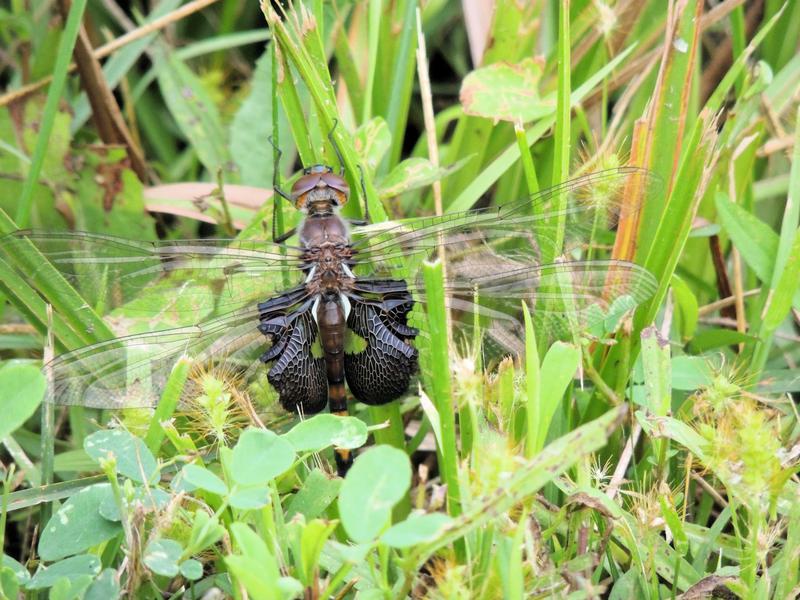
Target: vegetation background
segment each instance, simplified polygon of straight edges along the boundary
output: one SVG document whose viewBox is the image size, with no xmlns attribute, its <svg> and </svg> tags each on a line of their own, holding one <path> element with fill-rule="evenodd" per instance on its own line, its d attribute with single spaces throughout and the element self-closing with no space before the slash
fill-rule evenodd
<svg viewBox="0 0 800 600">
<path fill-rule="evenodd" d="M 373 598 L 698 597 L 791 598 L 800 590 L 800 506 L 797 475 L 800 427 L 792 395 L 800 390 L 800 235 L 800 52 L 800 1 L 564 0 L 298 2 L 288 6 L 231 0 L 162 0 L 156 3 L 73 0 L 34 3 L 12 0 L 0 9 L 0 233 L 26 228 L 104 232 L 143 240 L 235 234 L 264 240 L 275 208 L 288 227 L 295 214 L 270 200 L 275 142 L 283 151 L 280 168 L 284 180 L 301 164 L 334 163 L 329 131 L 341 146 L 352 190 L 360 190 L 357 165 L 363 165 L 367 195 L 346 207 L 354 217 L 366 201 L 375 220 L 460 210 L 519 197 L 582 173 L 630 164 L 652 170 L 662 183 L 637 223 L 620 225 L 625 255 L 650 270 L 660 287 L 618 334 L 615 346 L 536 343 L 530 328 L 525 362 L 485 373 L 441 336 L 430 350 L 436 376 L 423 378 L 425 393 L 345 420 L 321 415 L 290 428 L 266 407 L 267 429 L 244 429 L 257 421 L 227 381 L 202 390 L 200 406 L 188 412 L 122 413 L 41 404 L 45 383 L 39 369 L 43 355 L 107 339 L 112 329 L 81 327 L 86 308 L 74 290 L 44 288 L 6 254 L 0 261 L 0 395 L 3 483 L 0 583 L 4 597 L 111 598 L 126 592 L 136 597 Z M 330 475 L 330 446 L 360 447 L 370 433 L 373 442 L 343 481 Z M 178 398 L 189 368 L 182 364 L 164 397 Z M 427 314 L 431 331 L 444 331 L 443 305 Z M 579 362 L 587 382 L 571 381 Z M 435 291 L 436 269 L 426 274 Z"/>
</svg>

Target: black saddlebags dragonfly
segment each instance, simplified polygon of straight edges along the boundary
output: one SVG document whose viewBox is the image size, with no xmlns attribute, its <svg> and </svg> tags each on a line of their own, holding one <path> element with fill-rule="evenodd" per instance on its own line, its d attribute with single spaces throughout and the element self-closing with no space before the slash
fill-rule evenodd
<svg viewBox="0 0 800 600">
<path fill-rule="evenodd" d="M 48 399 L 58 404 L 106 408 L 155 406 L 176 361 L 185 356 L 200 364 L 221 361 L 237 366 L 246 381 L 266 374 L 285 409 L 310 415 L 329 407 L 332 412 L 346 412 L 345 382 L 356 400 L 375 406 L 404 396 L 418 367 L 418 343 L 424 338 L 424 321 L 415 309 L 427 302 L 420 274 L 423 261 L 445 257 L 445 290 L 455 329 L 479 323 L 485 345 L 498 355 L 519 353 L 521 302 L 526 302 L 548 331 L 558 333 L 589 330 L 631 310 L 655 292 L 654 276 L 636 264 L 608 258 L 619 218 L 637 211 L 644 200 L 627 198 L 630 181 L 637 178 L 637 189 L 651 192 L 657 186 L 648 172 L 626 167 L 583 176 L 517 201 L 496 207 L 401 221 L 353 226 L 337 214 L 351 195 L 344 177 L 325 166 L 306 169 L 288 195 L 302 214 L 296 245 L 244 239 L 210 239 L 143 242 L 93 233 L 20 231 L 0 239 L 0 256 L 12 265 L 20 255 L 45 266 L 35 279 L 63 276 L 86 300 L 86 311 L 95 310 L 106 316 L 120 337 L 60 354 L 45 367 L 52 383 Z M 347 348 L 346 337 L 355 333 L 361 343 L 355 351 Z"/>
</svg>

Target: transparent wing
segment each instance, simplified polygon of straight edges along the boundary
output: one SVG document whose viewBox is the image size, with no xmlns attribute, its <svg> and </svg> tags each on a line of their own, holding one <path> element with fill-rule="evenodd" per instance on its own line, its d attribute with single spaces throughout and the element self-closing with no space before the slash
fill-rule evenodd
<svg viewBox="0 0 800 600">
<path fill-rule="evenodd" d="M 537 335 L 541 339 L 570 339 L 577 336 L 602 338 L 616 330 L 622 318 L 655 293 L 658 281 L 645 269 L 630 262 L 609 260 L 577 261 L 544 264 L 485 264 L 488 270 L 482 273 L 479 262 L 462 265 L 448 262 L 444 289 L 454 328 L 463 331 L 469 341 L 474 335 L 476 326 L 480 329 L 489 354 L 498 357 L 506 355 L 522 355 L 524 335 L 522 308 L 523 301 L 533 316 Z M 425 307 L 429 299 L 421 280 L 404 286 L 419 305 Z M 358 293 L 367 294 L 375 290 L 375 280 L 364 278 L 354 287 Z M 391 298 L 398 292 L 389 292 L 382 297 L 390 299 L 386 307 L 391 307 Z M 418 317 L 412 324 L 424 327 L 424 320 Z"/>
<path fill-rule="evenodd" d="M 178 360 L 184 356 L 190 358 L 204 369 L 218 362 L 237 366 L 239 376 L 246 380 L 251 378 L 260 362 L 258 358 L 270 345 L 266 337 L 258 331 L 258 310 L 245 309 L 222 316 L 199 325 L 127 336 L 88 346 L 60 355 L 45 365 L 45 373 L 48 379 L 48 400 L 60 404 L 105 408 L 151 407 L 158 403 L 168 378 Z"/>
<path fill-rule="evenodd" d="M 589 255 L 593 249 L 603 249 L 613 242 L 613 231 L 622 217 L 636 215 L 643 203 L 651 201 L 660 191 L 660 179 L 643 169 L 624 167 L 611 170 L 589 174 L 542 191 L 533 196 L 497 207 L 447 214 L 439 216 L 376 224 L 353 230 L 356 273 L 365 276 L 386 276 L 404 269 L 413 273 L 424 259 L 433 258 L 434 252 L 443 251 L 446 261 L 457 260 L 488 247 L 507 260 L 523 259 L 536 262 L 551 262 L 560 256 L 576 257 Z"/>
<path fill-rule="evenodd" d="M 124 305 L 128 311 L 155 314 L 168 308 L 180 312 L 192 311 L 205 312 L 211 309 L 218 313 L 249 305 L 253 298 L 265 298 L 273 291 L 294 285 L 301 274 L 297 269 L 300 251 L 268 242 L 215 239 L 142 242 L 106 235 L 78 232 L 19 231 L 0 238 L 0 256 L 41 289 L 46 289 L 54 280 L 62 277 L 75 287 L 93 308 L 102 314 Z M 144 288 L 149 288 L 147 294 L 141 293 Z"/>
<path fill-rule="evenodd" d="M 414 300 L 423 306 L 427 301 L 421 275 L 422 262 L 444 255 L 444 287 L 454 326 L 472 336 L 477 325 L 492 355 L 521 354 L 523 341 L 522 302 L 528 305 L 540 338 L 604 337 L 616 328 L 622 317 L 655 293 L 657 282 L 649 272 L 634 263 L 611 259 L 616 227 L 622 217 L 634 217 L 644 202 L 651 201 L 659 193 L 660 181 L 646 170 L 622 168 L 587 175 L 541 192 L 534 197 L 501 206 L 403 222 L 369 227 L 362 238 L 357 235 L 354 271 L 361 277 L 359 292 L 366 295 L 377 289 L 391 307 L 391 285 L 376 286 L 376 282 L 405 280 Z"/>
</svg>

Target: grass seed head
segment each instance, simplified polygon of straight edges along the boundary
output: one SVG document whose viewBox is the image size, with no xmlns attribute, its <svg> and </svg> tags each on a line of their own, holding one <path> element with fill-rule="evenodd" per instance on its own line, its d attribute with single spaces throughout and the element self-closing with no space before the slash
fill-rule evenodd
<svg viewBox="0 0 800 600">
<path fill-rule="evenodd" d="M 707 418 L 696 424 L 696 429 L 706 441 L 706 454 L 710 468 L 725 486 L 729 494 L 754 510 L 762 510 L 773 502 L 786 480 L 786 468 L 782 463 L 782 458 L 785 454 L 781 439 L 780 424 L 774 413 L 748 398 L 741 397 L 728 400 L 713 412 L 714 418 Z"/>
<path fill-rule="evenodd" d="M 210 439 L 213 444 L 228 445 L 236 433 L 250 422 L 245 407 L 248 401 L 245 383 L 239 371 L 224 361 L 210 366 L 201 364 L 193 366 L 182 395 L 182 414 L 188 418 L 194 429 L 203 438 Z"/>
</svg>

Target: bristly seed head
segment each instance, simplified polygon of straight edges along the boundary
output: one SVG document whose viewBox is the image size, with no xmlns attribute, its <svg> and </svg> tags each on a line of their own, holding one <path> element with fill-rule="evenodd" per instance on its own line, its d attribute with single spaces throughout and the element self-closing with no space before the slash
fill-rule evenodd
<svg viewBox="0 0 800 600">
<path fill-rule="evenodd" d="M 198 363 L 193 366 L 181 397 L 181 414 L 187 418 L 201 437 L 207 439 L 213 444 L 229 445 L 236 433 L 250 423 L 245 405 L 249 400 L 243 379 L 240 372 L 224 360 L 212 365 Z"/>
</svg>

